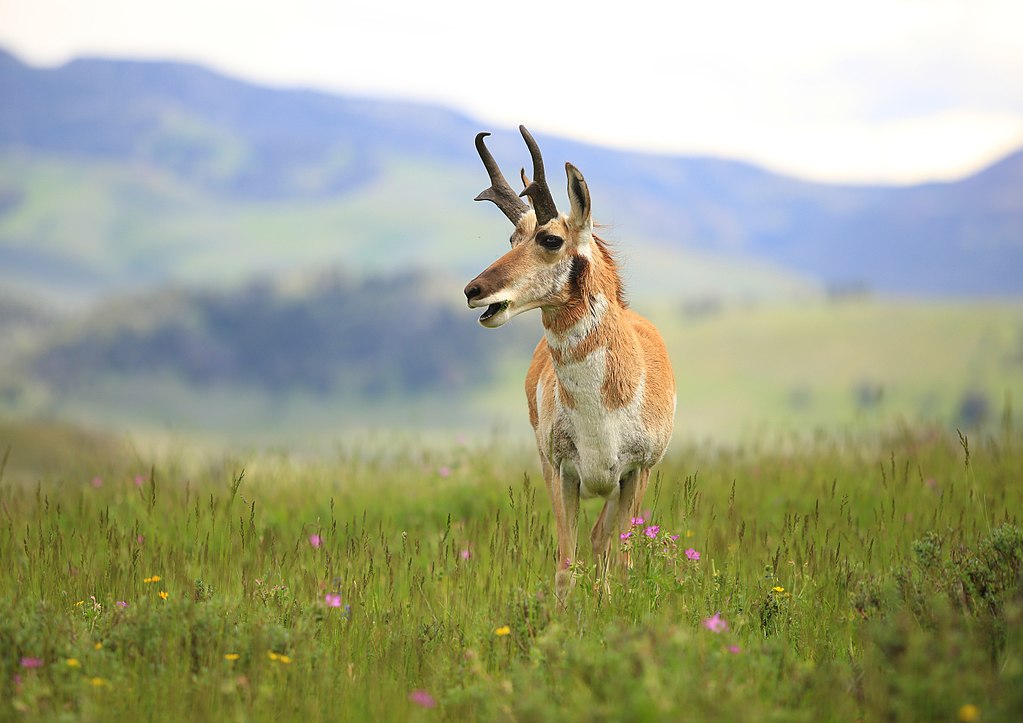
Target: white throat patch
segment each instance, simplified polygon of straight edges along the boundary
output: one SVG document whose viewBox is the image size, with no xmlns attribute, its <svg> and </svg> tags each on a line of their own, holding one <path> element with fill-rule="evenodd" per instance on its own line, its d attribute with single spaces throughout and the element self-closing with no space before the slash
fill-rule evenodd
<svg viewBox="0 0 1023 723">
<path fill-rule="evenodd" d="M 601 323 L 609 308 L 609 302 L 605 295 L 599 293 L 594 299 L 589 311 L 571 327 L 564 332 L 557 333 L 547 329 L 545 334 L 548 345 L 560 351 L 565 351 L 579 344 L 594 331 Z"/>
</svg>

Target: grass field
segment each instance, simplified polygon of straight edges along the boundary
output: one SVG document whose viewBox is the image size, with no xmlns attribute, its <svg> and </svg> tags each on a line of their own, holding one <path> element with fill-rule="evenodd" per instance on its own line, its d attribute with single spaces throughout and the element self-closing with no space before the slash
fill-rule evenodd
<svg viewBox="0 0 1023 723">
<path fill-rule="evenodd" d="M 577 584 L 562 614 L 552 599 L 554 549 L 549 505 L 532 450 L 499 442 L 427 444 L 408 439 L 386 451 L 383 438 L 343 440 L 327 455 L 303 458 L 283 453 L 216 453 L 180 446 L 151 451 L 74 429 L 8 423 L 0 426 L 0 455 L 6 450 L 0 487 L 0 718 L 59 720 L 843 720 L 1018 720 L 1023 710 L 1023 484 L 1023 438 L 1008 409 L 1000 426 L 981 439 L 924 426 L 862 436 L 822 434 L 808 444 L 765 437 L 727 448 L 677 446 L 662 465 L 646 499 L 644 518 L 627 541 L 635 566 L 612 575 L 607 594 L 585 558 L 576 563 Z M 590 501 L 582 511 L 591 523 L 599 509 Z"/>
</svg>

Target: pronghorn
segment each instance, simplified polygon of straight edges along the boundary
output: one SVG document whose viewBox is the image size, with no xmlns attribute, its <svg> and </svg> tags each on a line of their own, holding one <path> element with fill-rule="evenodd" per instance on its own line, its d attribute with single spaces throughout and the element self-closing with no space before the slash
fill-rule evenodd
<svg viewBox="0 0 1023 723">
<path fill-rule="evenodd" d="M 543 472 L 556 519 L 558 550 L 555 592 L 562 606 L 572 584 L 571 562 L 575 559 L 579 497 L 602 497 L 606 501 L 590 535 L 594 558 L 606 579 L 610 542 L 637 517 L 652 467 L 663 458 L 672 433 L 676 404 L 674 376 L 664 344 L 655 326 L 628 308 L 614 258 L 605 243 L 593 233 L 590 193 L 578 168 L 566 162 L 570 214 L 559 214 L 547 184 L 540 149 L 524 126 L 519 128 L 532 157 L 533 181 L 522 171 L 525 191 L 515 194 L 483 141 L 489 133 L 479 133 L 474 142 L 492 183 L 474 199 L 493 201 L 514 225 L 510 250 L 464 287 L 469 308 L 487 307 L 479 320 L 484 327 L 496 328 L 523 311 L 539 308 L 545 333 L 536 347 L 525 379 L 525 390 Z"/>
</svg>

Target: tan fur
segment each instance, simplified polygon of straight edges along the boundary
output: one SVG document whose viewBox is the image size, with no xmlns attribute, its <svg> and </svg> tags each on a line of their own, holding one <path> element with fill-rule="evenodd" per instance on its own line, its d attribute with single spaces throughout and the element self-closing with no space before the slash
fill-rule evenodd
<svg viewBox="0 0 1023 723">
<path fill-rule="evenodd" d="M 572 211 L 538 227 L 531 209 L 517 223 L 510 250 L 465 287 L 470 306 L 503 305 L 491 325 L 497 326 L 527 309 L 540 308 L 545 335 L 536 346 L 525 380 L 525 394 L 545 480 L 554 510 L 558 537 L 557 597 L 563 605 L 573 580 L 568 566 L 575 559 L 579 496 L 598 495 L 607 500 L 590 535 L 593 555 L 606 576 L 610 544 L 638 513 L 652 468 L 663 457 L 672 434 L 676 400 L 671 364 L 660 334 L 651 323 L 627 307 L 615 260 L 605 243 L 592 234 L 588 190 L 578 171 L 566 163 Z M 540 243 L 552 234 L 565 240 L 555 251 Z"/>
</svg>

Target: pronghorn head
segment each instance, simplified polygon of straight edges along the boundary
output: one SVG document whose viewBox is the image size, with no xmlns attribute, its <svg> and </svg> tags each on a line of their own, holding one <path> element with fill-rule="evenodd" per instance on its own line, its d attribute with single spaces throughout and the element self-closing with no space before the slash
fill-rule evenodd
<svg viewBox="0 0 1023 723">
<path fill-rule="evenodd" d="M 519 127 L 532 158 L 533 180 L 529 180 L 523 169 L 521 174 L 525 189 L 517 195 L 507 182 L 484 142 L 487 133 L 479 133 L 474 142 L 491 179 L 491 186 L 479 194 L 475 200 L 489 200 L 495 203 L 515 227 L 510 239 L 511 249 L 470 282 L 464 290 L 470 308 L 487 307 L 479 321 L 484 327 L 497 328 L 514 316 L 531 309 L 564 306 L 573 298 L 573 288 L 592 256 L 593 238 L 589 191 L 582 175 L 571 163 L 565 163 L 571 211 L 567 216 L 558 212 L 546 180 L 542 158 L 537 144 L 524 126 Z M 521 197 L 529 198 L 528 205 Z"/>
</svg>

